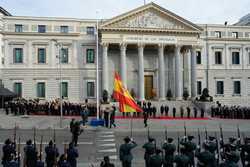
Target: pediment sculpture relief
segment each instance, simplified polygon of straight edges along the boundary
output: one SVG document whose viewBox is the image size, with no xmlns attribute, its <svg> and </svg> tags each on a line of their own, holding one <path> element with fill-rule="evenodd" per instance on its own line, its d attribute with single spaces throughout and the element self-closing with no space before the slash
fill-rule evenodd
<svg viewBox="0 0 250 167">
<path fill-rule="evenodd" d="M 167 18 L 162 17 L 155 13 L 151 11 L 147 11 L 140 15 L 137 15 L 129 19 L 126 19 L 119 22 L 113 25 L 115 27 L 120 27 L 139 28 L 148 28 L 165 29 L 183 29 L 185 28 L 181 25 L 169 20 L 167 20 Z"/>
</svg>

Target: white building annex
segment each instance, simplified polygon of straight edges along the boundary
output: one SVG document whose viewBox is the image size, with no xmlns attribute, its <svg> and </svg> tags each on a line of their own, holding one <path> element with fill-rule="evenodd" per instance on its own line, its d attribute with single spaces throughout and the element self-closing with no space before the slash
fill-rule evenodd
<svg viewBox="0 0 250 167">
<path fill-rule="evenodd" d="M 60 80 L 62 87 L 62 95 L 65 99 L 78 102 L 87 99 L 95 99 L 96 93 L 96 56 L 99 56 L 99 73 L 100 93 L 105 89 L 112 95 L 114 71 L 119 72 L 122 80 L 129 90 L 133 89 L 137 99 L 142 100 L 148 99 L 165 100 L 167 95 L 167 91 L 171 91 L 174 99 L 181 100 L 185 89 L 189 92 L 190 98 L 194 98 L 201 94 L 203 88 L 208 88 L 210 96 L 214 96 L 214 100 L 232 104 L 249 104 L 250 96 L 250 25 L 242 21 L 237 25 L 201 25 L 192 23 L 154 3 L 150 3 L 108 20 L 98 20 L 99 54 L 96 53 L 96 37 L 95 29 L 97 20 L 65 18 L 55 18 L 23 16 L 13 16 L 1 7 L 0 12 L 0 78 L 4 86 L 17 93 L 24 98 L 31 98 L 52 99 L 60 97 Z M 62 56 L 60 64 L 58 57 L 60 51 Z"/>
</svg>

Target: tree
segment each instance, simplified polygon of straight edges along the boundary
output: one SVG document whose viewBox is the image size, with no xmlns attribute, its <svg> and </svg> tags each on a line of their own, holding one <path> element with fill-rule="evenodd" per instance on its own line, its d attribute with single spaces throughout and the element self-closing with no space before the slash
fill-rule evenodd
<svg viewBox="0 0 250 167">
<path fill-rule="evenodd" d="M 165 96 L 167 96 L 167 100 L 171 100 L 171 99 L 173 96 L 171 90 L 172 89 L 168 89 L 167 91 L 167 95 Z"/>
<path fill-rule="evenodd" d="M 187 88 L 184 88 L 183 95 L 183 99 L 186 100 L 187 100 L 189 96 L 189 92 L 188 92 Z"/>
</svg>

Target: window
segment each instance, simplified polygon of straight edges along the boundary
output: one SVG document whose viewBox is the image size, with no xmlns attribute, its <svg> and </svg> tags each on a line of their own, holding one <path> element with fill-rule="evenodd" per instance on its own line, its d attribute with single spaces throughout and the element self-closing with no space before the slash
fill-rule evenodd
<svg viewBox="0 0 250 167">
<path fill-rule="evenodd" d="M 37 97 L 40 98 L 45 98 L 45 82 L 38 82 L 37 85 Z"/>
<path fill-rule="evenodd" d="M 216 94 L 219 95 L 223 95 L 224 93 L 224 82 L 222 81 L 217 81 L 216 84 Z"/>
<path fill-rule="evenodd" d="M 19 24 L 15 24 L 15 32 L 23 32 L 23 25 Z"/>
<path fill-rule="evenodd" d="M 222 64 L 222 52 L 220 51 L 216 51 L 215 54 L 215 64 Z"/>
<path fill-rule="evenodd" d="M 62 90 L 59 91 L 62 92 L 62 98 L 67 98 L 68 96 L 68 82 L 62 82 L 61 84 L 61 88 Z"/>
<path fill-rule="evenodd" d="M 22 83 L 18 82 L 14 83 L 14 89 L 13 89 L 15 94 L 16 94 L 20 97 L 22 97 Z"/>
<path fill-rule="evenodd" d="M 14 54 L 13 63 L 23 63 L 23 48 L 14 48 Z"/>
<path fill-rule="evenodd" d="M 95 56 L 94 53 L 94 49 L 87 49 L 86 52 L 87 57 L 86 58 L 86 62 L 89 63 L 94 63 Z"/>
<path fill-rule="evenodd" d="M 234 89 L 234 93 L 233 91 L 234 95 L 240 95 L 241 93 L 241 82 L 239 81 L 234 81 L 233 83 Z"/>
<path fill-rule="evenodd" d="M 38 48 L 38 63 L 42 64 L 45 63 L 46 63 L 46 52 L 45 48 Z"/>
<path fill-rule="evenodd" d="M 38 25 L 38 32 L 41 33 L 45 33 L 46 31 L 46 26 L 44 25 Z"/>
<path fill-rule="evenodd" d="M 221 38 L 221 32 L 219 31 L 215 31 L 215 34 L 216 38 Z"/>
<path fill-rule="evenodd" d="M 93 81 L 89 81 L 88 83 L 87 81 L 87 97 L 94 97 L 95 95 L 94 96 L 95 92 L 94 94 L 95 91 L 94 86 L 94 82 Z"/>
<path fill-rule="evenodd" d="M 68 62 L 68 48 L 62 48 L 61 51 L 61 56 L 60 54 L 61 58 L 60 56 L 61 62 L 62 63 L 67 64 Z"/>
<path fill-rule="evenodd" d="M 94 27 L 87 27 L 87 34 L 90 35 L 94 35 L 95 31 L 94 33 L 95 29 Z"/>
<path fill-rule="evenodd" d="M 202 94 L 202 82 L 201 81 L 197 81 L 197 94 L 200 95 Z"/>
<path fill-rule="evenodd" d="M 68 33 L 69 29 L 68 30 L 68 26 L 61 26 L 60 28 L 60 32 L 63 33 Z"/>
<path fill-rule="evenodd" d="M 240 57 L 239 52 L 232 52 L 232 64 L 240 64 Z"/>
<path fill-rule="evenodd" d="M 202 52 L 198 51 L 196 53 L 196 64 L 201 64 L 201 53 Z"/>
<path fill-rule="evenodd" d="M 234 38 L 238 38 L 238 32 L 232 32 L 232 37 Z"/>
</svg>

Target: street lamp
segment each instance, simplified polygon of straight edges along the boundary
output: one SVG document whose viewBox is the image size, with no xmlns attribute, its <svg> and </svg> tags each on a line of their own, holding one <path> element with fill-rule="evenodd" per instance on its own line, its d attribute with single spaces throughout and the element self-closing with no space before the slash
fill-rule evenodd
<svg viewBox="0 0 250 167">
<path fill-rule="evenodd" d="M 61 67 L 63 52 L 61 51 L 63 47 L 62 43 L 60 43 L 55 39 L 53 39 L 51 40 L 55 42 L 57 47 L 59 50 L 58 55 L 56 57 L 58 58 L 59 64 L 59 71 L 60 69 L 59 74 L 59 79 L 60 85 L 59 83 L 60 87 L 60 128 L 62 128 L 62 127 L 63 112 L 61 111 L 63 111 L 62 100 L 63 100 L 62 95 L 62 69 Z"/>
</svg>

